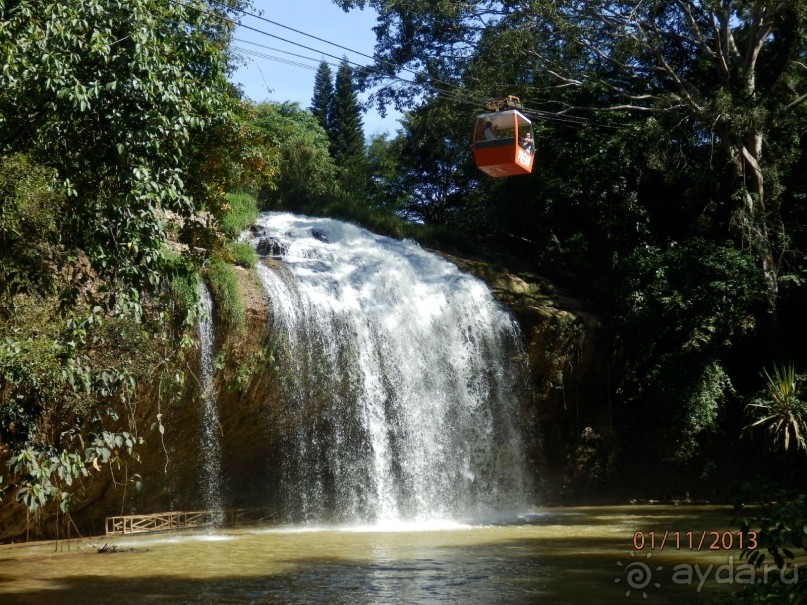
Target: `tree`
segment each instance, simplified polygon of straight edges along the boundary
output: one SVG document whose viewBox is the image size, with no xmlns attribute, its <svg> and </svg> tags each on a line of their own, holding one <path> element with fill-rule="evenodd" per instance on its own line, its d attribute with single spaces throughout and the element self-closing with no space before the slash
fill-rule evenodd
<svg viewBox="0 0 807 605">
<path fill-rule="evenodd" d="M 205 162 L 208 150 L 202 133 L 230 118 L 233 102 L 226 76 L 230 68 L 225 48 L 229 37 L 229 24 L 221 19 L 220 9 L 160 0 L 137 0 L 115 3 L 97 0 L 75 3 L 25 0 L 0 3 L 0 62 L 5 67 L 0 74 L 0 155 L 26 151 L 36 161 L 55 169 L 71 200 L 63 221 L 65 244 L 85 250 L 94 269 L 114 283 L 118 280 L 142 289 L 159 282 L 159 253 L 166 236 L 161 212 L 168 211 L 188 218 L 200 204 L 215 207 L 219 203 L 211 182 L 215 174 L 198 175 L 195 169 Z M 105 289 L 114 305 L 116 292 Z"/>
<path fill-rule="evenodd" d="M 188 259 L 175 259 L 166 251 L 172 222 L 189 227 L 202 207 L 219 216 L 225 206 L 221 191 L 229 176 L 220 145 L 236 104 L 226 77 L 231 67 L 226 50 L 231 31 L 220 3 L 149 0 L 60 2 L 47 0 L 0 1 L 0 203 L 0 275 L 8 280 L 0 293 L 0 465 L 11 472 L 0 483 L 0 493 L 11 488 L 30 511 L 55 500 L 66 512 L 82 478 L 134 451 L 141 440 L 137 430 L 144 410 L 137 408 L 139 388 L 150 382 L 158 393 L 175 392 L 182 375 L 181 357 L 190 340 L 179 335 L 186 312 L 173 324 L 171 278 L 188 273 Z"/>
<path fill-rule="evenodd" d="M 329 151 L 329 140 L 327 134 L 310 111 L 301 109 L 296 103 L 263 103 L 255 106 L 254 127 L 262 133 L 266 143 L 275 147 L 279 155 L 277 176 L 272 186 L 262 188 L 259 198 L 262 207 L 282 207 L 297 211 L 313 212 L 330 203 L 334 193 L 337 169 Z"/>
<path fill-rule="evenodd" d="M 379 134 L 372 137 L 367 149 L 369 179 L 368 198 L 373 209 L 384 211 L 388 214 L 396 214 L 405 201 L 406 196 L 397 194 L 395 190 L 395 181 L 399 174 L 398 165 L 398 157 L 395 140 L 388 138 L 388 134 Z"/>
<path fill-rule="evenodd" d="M 319 65 L 315 76 L 314 89 L 310 110 L 317 119 L 324 130 L 328 132 L 331 126 L 331 110 L 334 96 L 334 92 L 332 75 L 328 62 L 322 61 Z"/>
<path fill-rule="evenodd" d="M 352 162 L 365 156 L 365 148 L 362 119 L 353 78 L 353 71 L 345 58 L 337 69 L 331 113 L 330 134 L 332 145 L 332 154 L 339 166 L 347 166 Z"/>
<path fill-rule="evenodd" d="M 468 119 L 467 115 L 457 114 L 444 100 L 436 99 L 407 114 L 402 121 L 402 129 L 393 144 L 398 161 L 398 173 L 392 184 L 390 193 L 404 200 L 399 207 L 399 214 L 415 222 L 430 224 L 443 224 L 461 222 L 456 214 L 465 204 L 478 179 L 475 169 L 471 168 L 470 150 L 467 141 L 457 140 L 456 134 Z"/>
<path fill-rule="evenodd" d="M 633 116 L 664 123 L 670 137 L 682 137 L 687 130 L 701 146 L 714 150 L 711 166 L 719 182 L 713 193 L 718 204 L 731 211 L 730 224 L 734 237 L 752 247 L 766 280 L 769 313 L 775 313 L 783 254 L 790 246 L 780 218 L 782 176 L 798 142 L 779 134 L 792 129 L 804 114 L 807 92 L 804 39 L 807 8 L 800 0 L 702 2 L 695 0 L 590 3 L 539 0 L 401 4 L 384 0 L 337 0 L 343 8 L 371 5 L 379 11 L 377 62 L 367 81 L 379 81 L 399 68 L 422 71 L 422 80 L 458 96 L 500 95 L 511 89 L 544 104 L 555 116 L 590 115 Z M 412 87 L 382 90 L 378 102 L 409 100 L 421 91 Z"/>
<path fill-rule="evenodd" d="M 330 152 L 339 168 L 339 181 L 343 192 L 350 192 L 351 203 L 359 202 L 369 187 L 367 161 L 360 109 L 356 95 L 356 89 L 353 79 L 353 72 L 345 57 L 339 66 L 334 87 L 329 66 L 325 61 L 321 62 L 315 76 L 314 93 L 310 110 L 327 133 L 330 143 Z"/>
</svg>

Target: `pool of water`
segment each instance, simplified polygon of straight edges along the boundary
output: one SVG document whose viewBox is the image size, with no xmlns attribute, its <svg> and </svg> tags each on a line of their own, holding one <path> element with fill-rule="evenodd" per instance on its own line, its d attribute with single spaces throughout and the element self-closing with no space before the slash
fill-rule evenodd
<svg viewBox="0 0 807 605">
<path fill-rule="evenodd" d="M 200 535 L 177 533 L 91 539 L 78 543 L 44 543 L 0 546 L 0 603 L 33 605 L 154 604 L 184 605 L 298 603 L 351 604 L 471 604 L 508 603 L 517 604 L 660 603 L 707 602 L 717 590 L 731 589 L 730 583 L 716 583 L 712 577 L 718 566 L 732 564 L 732 574 L 741 562 L 738 550 L 697 551 L 700 531 L 729 531 L 730 509 L 714 507 L 633 506 L 549 509 L 476 523 L 443 523 L 358 527 L 247 527 Z M 678 550 L 669 542 L 663 550 L 635 549 L 634 536 L 635 532 L 698 532 L 691 552 L 683 539 Z M 689 584 L 680 570 L 698 566 Z M 98 546 L 116 546 L 117 552 L 97 553 Z"/>
</svg>

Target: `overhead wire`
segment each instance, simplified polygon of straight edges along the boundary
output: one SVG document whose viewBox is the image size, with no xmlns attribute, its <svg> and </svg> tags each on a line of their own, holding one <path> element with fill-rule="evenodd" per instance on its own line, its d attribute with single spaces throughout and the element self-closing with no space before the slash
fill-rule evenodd
<svg viewBox="0 0 807 605">
<path fill-rule="evenodd" d="M 391 88 L 393 82 L 398 82 L 425 90 L 453 102 L 478 107 L 490 99 L 475 95 L 459 86 L 445 82 L 422 73 L 406 68 L 402 70 L 413 74 L 417 77 L 429 80 L 435 83 L 414 81 L 380 71 L 377 67 L 366 65 L 330 54 L 319 49 L 298 43 L 232 19 L 221 13 L 212 10 L 206 6 L 204 8 L 178 0 L 167 0 L 175 5 L 201 12 L 207 12 L 213 19 L 288 43 L 334 59 L 338 59 L 368 73 L 374 73 L 382 80 L 391 80 L 390 84 L 384 85 L 382 89 Z M 538 109 L 521 106 L 520 110 L 524 115 L 569 126 L 583 126 L 592 123 L 590 119 L 578 116 L 563 115 Z M 262 17 L 241 9 L 234 8 L 215 0 L 207 0 L 212 4 L 225 7 L 229 10 L 251 16 L 371 59 L 373 57 L 350 48 Z M 315 71 L 318 68 L 295 61 L 239 47 L 232 48 L 248 56 L 283 63 L 293 67 Z M 234 37 L 237 41 L 307 60 L 320 62 L 324 59 L 317 59 L 289 51 Z M 612 129 L 613 126 L 598 123 L 599 127 Z M 443 88 L 433 83 L 441 84 Z M 325 62 L 332 66 L 337 65 Z"/>
<path fill-rule="evenodd" d="M 270 24 L 293 32 L 306 37 L 313 39 L 371 60 L 375 62 L 384 64 L 394 71 L 398 69 L 393 63 L 351 48 L 304 31 L 281 23 L 258 14 L 242 9 L 235 9 L 218 0 L 207 0 L 212 4 L 230 9 L 243 15 L 251 17 Z M 442 85 L 462 91 L 463 89 L 456 85 L 443 81 L 432 76 L 426 76 L 430 79 Z M 417 77 L 425 75 L 421 72 L 404 67 L 399 69 Z"/>
<path fill-rule="evenodd" d="M 167 0 L 173 4 L 189 9 L 206 12 L 216 20 L 246 29 L 327 56 L 333 59 L 345 60 L 350 65 L 369 72 L 379 72 L 377 68 L 351 61 L 306 45 L 300 44 L 236 21 L 222 14 L 208 10 L 177 0 Z M 468 100 L 458 95 L 431 85 L 416 82 L 394 75 L 379 73 L 382 78 L 430 90 L 435 94 L 451 99 L 457 102 L 463 102 L 478 106 L 480 102 Z M 233 49 L 246 55 L 258 58 L 280 62 L 294 67 L 312 70 L 317 70 L 313 66 L 252 50 L 234 46 Z M 312 61 L 322 62 L 322 60 L 285 50 L 238 38 L 233 38 L 240 42 L 281 53 Z M 327 63 L 335 67 L 335 63 Z M 119 16 L 126 17 L 121 12 Z"/>
<path fill-rule="evenodd" d="M 417 82 L 394 75 L 384 74 L 379 74 L 385 79 L 391 80 L 426 89 L 439 96 L 458 103 L 466 104 L 478 107 L 484 104 L 484 100 L 480 97 L 474 97 L 458 87 L 448 85 L 459 90 L 464 94 L 458 94 L 451 90 L 446 90 L 431 84 Z M 590 121 L 585 118 L 574 116 L 561 116 L 544 110 L 522 107 L 521 112 L 529 116 L 568 125 L 587 125 Z M 323 60 L 255 42 L 239 38 L 232 38 L 238 42 L 251 45 L 269 50 L 312 61 L 323 62 Z M 268 59 L 311 70 L 316 70 L 316 67 L 301 64 L 255 51 L 238 47 L 233 48 L 254 57 Z M 349 61 L 348 63 L 358 68 L 372 72 L 377 72 L 377 68 Z M 336 68 L 336 64 L 324 61 L 328 65 Z M 332 58 L 339 58 L 333 55 L 322 53 Z"/>
<path fill-rule="evenodd" d="M 478 107 L 484 104 L 487 99 L 473 94 L 459 86 L 442 81 L 429 75 L 406 68 L 401 70 L 443 86 L 410 80 L 397 75 L 384 72 L 373 66 L 365 65 L 277 35 L 232 19 L 221 13 L 208 9 L 209 14 L 216 19 L 242 28 L 330 58 L 345 62 L 367 73 L 375 73 L 380 79 L 395 81 L 426 90 L 454 102 Z M 208 0 L 209 3 L 222 7 L 245 16 L 251 17 L 364 57 L 376 61 L 375 57 L 261 16 L 243 9 L 234 8 L 216 0 Z M 580 116 L 561 115 L 536 108 L 521 107 L 520 111 L 527 116 L 568 126 L 585 126 L 594 123 L 591 119 Z M 251 56 L 279 62 L 303 69 L 316 70 L 315 67 L 248 49 L 238 48 L 239 51 Z M 242 39 L 236 39 L 240 42 L 312 61 L 323 61 L 285 50 Z M 203 8 L 177 0 L 167 0 L 173 4 L 203 12 Z M 612 129 L 613 126 L 600 123 L 596 126 Z M 392 64 L 382 60 L 382 63 Z"/>
<path fill-rule="evenodd" d="M 331 58 L 345 61 L 350 65 L 358 68 L 366 72 L 374 73 L 382 79 L 396 80 L 414 86 L 428 89 L 438 94 L 447 92 L 432 85 L 405 79 L 399 76 L 381 71 L 377 67 L 365 65 L 300 43 L 230 19 L 213 13 L 215 17 L 246 29 L 322 55 Z M 226 7 L 247 16 L 253 17 L 284 28 L 364 57 L 376 61 L 375 57 L 328 40 L 276 22 L 242 9 L 233 9 L 225 4 L 214 0 L 208 0 L 213 4 Z M 455 98 L 464 95 L 471 97 L 470 93 L 460 87 L 407 68 L 401 70 L 412 74 L 418 77 L 423 77 L 451 89 L 456 89 Z M 203 9 L 175 0 L 168 0 L 173 3 L 197 10 Z M 478 106 L 484 103 L 484 99 L 480 97 L 474 100 L 474 105 Z M 243 40 L 239 41 L 258 46 L 264 46 L 259 43 Z M 289 52 L 274 48 L 275 52 Z M 386 61 L 381 61 L 393 67 L 395 66 Z"/>
<path fill-rule="evenodd" d="M 292 60 L 263 53 L 249 49 L 245 49 L 237 47 L 233 47 L 233 49 L 247 55 L 258 58 L 275 61 L 281 63 L 286 64 L 290 66 L 316 71 L 316 67 L 298 62 Z"/>
</svg>

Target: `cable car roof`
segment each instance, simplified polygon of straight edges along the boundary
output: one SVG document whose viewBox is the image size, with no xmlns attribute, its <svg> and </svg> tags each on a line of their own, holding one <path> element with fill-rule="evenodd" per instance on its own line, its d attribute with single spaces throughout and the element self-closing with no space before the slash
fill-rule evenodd
<svg viewBox="0 0 807 605">
<path fill-rule="evenodd" d="M 519 111 L 514 109 L 504 111 L 482 114 L 478 115 L 476 119 L 491 119 L 495 117 L 499 117 L 513 115 L 517 115 L 519 119 L 531 125 L 531 121 Z"/>
</svg>

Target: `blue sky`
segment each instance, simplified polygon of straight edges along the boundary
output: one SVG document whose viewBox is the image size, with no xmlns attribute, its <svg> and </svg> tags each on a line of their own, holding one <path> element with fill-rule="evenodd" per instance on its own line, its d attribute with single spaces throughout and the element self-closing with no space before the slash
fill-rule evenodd
<svg viewBox="0 0 807 605">
<path fill-rule="evenodd" d="M 255 18 L 242 16 L 241 24 L 281 38 L 285 41 L 242 27 L 236 29 L 234 46 L 293 62 L 293 65 L 265 57 L 245 56 L 246 64 L 238 69 L 231 79 L 242 86 L 247 96 L 254 101 L 298 101 L 302 107 L 308 107 L 311 101 L 315 71 L 320 59 L 337 65 L 338 60 L 321 53 L 328 53 L 340 58 L 344 55 L 356 63 L 371 64 L 369 59 Z M 262 17 L 371 56 L 376 39 L 372 29 L 376 22 L 376 13 L 370 9 L 346 13 L 328 0 L 294 0 L 283 2 L 276 0 L 254 0 L 255 12 L 262 11 Z M 369 136 L 382 132 L 395 133 L 399 126 L 397 119 L 401 116 L 391 108 L 384 119 L 372 108 L 363 115 L 365 135 Z M 309 50 L 292 44 L 297 43 L 315 50 Z M 287 53 L 293 53 L 307 57 L 294 56 Z"/>
</svg>

